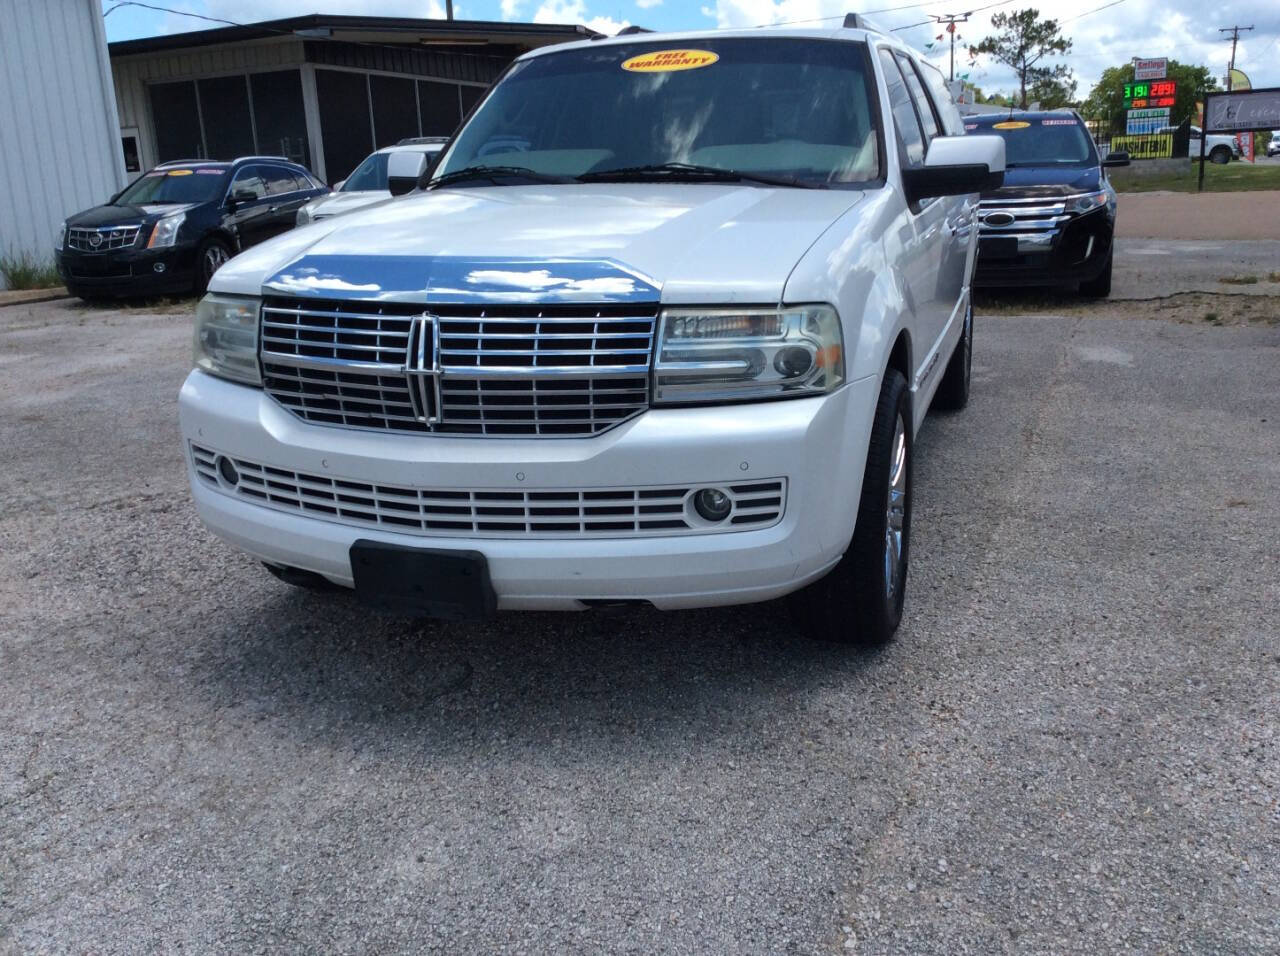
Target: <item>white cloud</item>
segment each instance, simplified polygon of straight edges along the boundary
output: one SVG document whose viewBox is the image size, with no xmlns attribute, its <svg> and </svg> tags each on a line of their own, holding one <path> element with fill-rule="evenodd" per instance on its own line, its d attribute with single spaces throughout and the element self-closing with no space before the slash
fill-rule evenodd
<svg viewBox="0 0 1280 956">
<path fill-rule="evenodd" d="M 659 6 L 663 3 L 663 0 L 635 0 L 636 6 L 642 9 L 648 9 Z"/>
<path fill-rule="evenodd" d="M 520 13 L 520 9 L 522 4 L 522 0 L 501 0 L 500 9 L 502 19 L 508 21 L 517 19 Z"/>
<path fill-rule="evenodd" d="M 1237 55 L 1237 68 L 1244 68 L 1256 87 L 1280 85 L 1280 24 L 1273 20 L 1266 28 L 1258 21 L 1256 0 L 1225 0 L 1214 7 L 1215 22 L 1205 21 L 1199 0 L 1131 0 L 1086 16 L 1079 15 L 1096 4 L 1081 5 L 1077 0 L 1027 0 L 1008 9 L 1034 6 L 1044 16 L 1058 19 L 1065 34 L 1073 40 L 1073 52 L 1055 62 L 1065 62 L 1080 80 L 1079 95 L 1086 95 L 1103 70 L 1138 57 L 1168 56 L 1181 62 L 1206 65 L 1221 83 L 1231 46 L 1215 28 L 1221 24 L 1257 22 L 1258 30 L 1243 36 Z M 701 9 L 720 28 L 737 28 L 796 21 L 798 26 L 837 26 L 852 4 L 847 0 L 714 0 Z M 975 13 L 969 23 L 957 26 L 956 73 L 970 72 L 972 80 L 988 91 L 1015 89 L 1016 77 L 1008 68 L 982 57 L 971 69 L 967 49 L 992 32 L 990 16 L 1000 10 Z M 886 29 L 911 26 L 944 9 L 929 4 L 918 8 L 871 15 Z M 937 26 L 923 25 L 895 32 L 918 50 L 943 30 Z M 949 46 L 945 37 L 928 58 L 945 71 L 949 68 Z"/>
<path fill-rule="evenodd" d="M 627 20 L 618 21 L 608 17 L 590 15 L 586 9 L 586 0 L 545 0 L 532 17 L 534 23 L 564 23 L 573 24 L 580 23 L 599 33 L 612 36 L 631 23 Z"/>
</svg>

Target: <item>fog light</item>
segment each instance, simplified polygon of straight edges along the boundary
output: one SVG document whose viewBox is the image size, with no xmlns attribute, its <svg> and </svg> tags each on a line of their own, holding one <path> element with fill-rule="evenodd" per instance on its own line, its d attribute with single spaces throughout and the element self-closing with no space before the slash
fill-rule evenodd
<svg viewBox="0 0 1280 956">
<path fill-rule="evenodd" d="M 158 274 L 166 272 L 166 264 L 162 262 L 157 262 L 153 264 L 153 271 Z"/>
<path fill-rule="evenodd" d="M 813 365 L 813 360 L 811 352 L 804 348 L 792 346 L 779 350 L 775 356 L 773 364 L 778 373 L 787 377 L 798 377 L 807 373 Z"/>
<path fill-rule="evenodd" d="M 233 487 L 237 485 L 240 477 L 234 463 L 228 458 L 224 456 L 219 456 L 217 462 L 217 469 L 220 476 L 226 484 Z"/>
<path fill-rule="evenodd" d="M 710 522 L 718 522 L 724 520 L 729 514 L 732 509 L 732 501 L 726 493 L 718 489 L 702 489 L 695 495 L 694 504 L 695 509 L 702 518 Z"/>
</svg>

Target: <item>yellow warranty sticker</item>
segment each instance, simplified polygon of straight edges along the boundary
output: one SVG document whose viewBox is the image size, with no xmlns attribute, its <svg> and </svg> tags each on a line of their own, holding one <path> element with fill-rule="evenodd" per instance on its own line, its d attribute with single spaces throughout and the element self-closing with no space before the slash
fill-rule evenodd
<svg viewBox="0 0 1280 956">
<path fill-rule="evenodd" d="M 193 171 L 189 169 L 180 169 L 176 170 L 172 170 L 168 172 L 168 176 L 183 176 L 192 175 Z"/>
<path fill-rule="evenodd" d="M 713 64 L 719 60 L 718 54 L 710 51 L 695 49 L 674 49 L 651 52 L 633 57 L 622 63 L 622 68 L 627 71 L 652 73 L 659 72 L 670 72 L 702 68 Z"/>
<path fill-rule="evenodd" d="M 1029 128 L 1031 124 L 1025 121 L 1006 121 L 994 124 L 992 128 L 1002 130 Z"/>
</svg>

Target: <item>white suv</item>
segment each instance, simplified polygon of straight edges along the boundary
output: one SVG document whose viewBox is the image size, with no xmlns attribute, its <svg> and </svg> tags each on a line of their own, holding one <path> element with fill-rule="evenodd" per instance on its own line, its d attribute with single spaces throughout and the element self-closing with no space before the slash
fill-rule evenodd
<svg viewBox="0 0 1280 956">
<path fill-rule="evenodd" d="M 791 594 L 800 623 L 817 636 L 866 645 L 886 641 L 901 620 L 911 524 L 913 440 L 931 404 L 959 409 L 969 394 L 977 193 L 1001 183 L 1005 148 L 1000 137 L 967 136 L 941 76 L 896 39 L 851 19 L 845 28 L 628 36 L 553 47 L 522 56 L 479 106 L 416 193 L 366 211 L 304 227 L 237 257 L 217 272 L 195 320 L 195 367 L 181 391 L 181 423 L 195 504 L 209 528 L 292 584 L 349 587 L 371 605 L 411 614 L 472 618 L 502 609 L 573 609 L 644 602 L 665 609 L 756 602 Z"/>
</svg>

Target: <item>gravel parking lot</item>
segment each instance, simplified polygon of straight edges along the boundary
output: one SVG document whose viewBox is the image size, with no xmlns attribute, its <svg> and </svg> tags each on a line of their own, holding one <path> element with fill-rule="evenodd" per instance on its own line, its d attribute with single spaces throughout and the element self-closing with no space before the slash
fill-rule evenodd
<svg viewBox="0 0 1280 956">
<path fill-rule="evenodd" d="M 916 506 L 906 623 L 890 648 L 867 657 L 792 637 L 784 610 L 772 605 L 671 615 L 644 612 L 503 616 L 481 627 L 372 617 L 341 597 L 303 597 L 203 532 L 189 504 L 176 425 L 176 392 L 188 366 L 189 324 L 181 315 L 93 310 L 63 302 L 0 309 L 0 951 L 71 952 L 1002 952 L 1275 952 L 1280 926 L 1280 329 L 1069 317 L 979 317 L 973 403 L 964 414 L 930 417 L 917 446 Z"/>
</svg>

